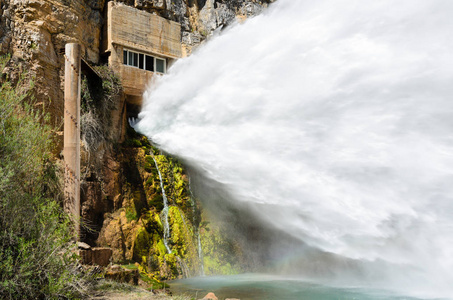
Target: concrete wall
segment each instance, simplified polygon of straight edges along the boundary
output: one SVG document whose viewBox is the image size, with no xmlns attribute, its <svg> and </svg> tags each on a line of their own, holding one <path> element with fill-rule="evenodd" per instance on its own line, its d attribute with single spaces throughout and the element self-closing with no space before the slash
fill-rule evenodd
<svg viewBox="0 0 453 300">
<path fill-rule="evenodd" d="M 123 55 L 122 57 L 123 50 L 123 46 L 117 45 L 113 45 L 113 50 L 110 56 L 109 63 L 118 76 L 120 77 L 124 92 L 126 95 L 133 96 L 141 97 L 147 85 L 150 81 L 154 74 L 155 73 L 129 66 L 123 64 Z"/>
<path fill-rule="evenodd" d="M 119 3 L 109 2 L 107 14 L 107 50 L 110 54 L 109 59 L 109 63 L 121 79 L 125 94 L 133 97 L 128 97 L 128 102 L 132 102 L 135 104 L 140 104 L 140 98 L 150 81 L 154 73 L 129 66 L 123 65 L 123 49 L 126 49 L 162 58 L 167 58 L 167 67 L 172 60 L 181 57 L 181 28 L 180 24 L 146 12 Z"/>
<path fill-rule="evenodd" d="M 181 28 L 180 24 L 146 12 L 127 6 L 112 2 L 108 2 L 108 23 L 107 27 L 108 33 L 108 45 L 116 44 L 137 50 L 161 55 L 165 57 L 177 58 L 181 56 Z"/>
</svg>

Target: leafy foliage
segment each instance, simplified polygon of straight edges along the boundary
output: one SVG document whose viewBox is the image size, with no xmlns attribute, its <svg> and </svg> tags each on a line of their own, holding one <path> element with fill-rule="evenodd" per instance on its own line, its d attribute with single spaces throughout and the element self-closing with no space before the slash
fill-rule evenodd
<svg viewBox="0 0 453 300">
<path fill-rule="evenodd" d="M 69 218 L 55 201 L 61 197 L 61 188 L 51 154 L 53 129 L 46 124 L 48 115 L 32 107 L 33 100 L 29 92 L 33 87 L 33 82 L 23 75 L 17 84 L 13 84 L 4 78 L 0 88 L 0 289 L 0 299 L 50 299 L 73 298 L 80 296 L 83 291 L 81 277 L 77 271 L 76 258 L 74 250 L 73 235 Z M 0 62 L 0 71 L 5 66 L 9 57 L 1 57 Z"/>
</svg>

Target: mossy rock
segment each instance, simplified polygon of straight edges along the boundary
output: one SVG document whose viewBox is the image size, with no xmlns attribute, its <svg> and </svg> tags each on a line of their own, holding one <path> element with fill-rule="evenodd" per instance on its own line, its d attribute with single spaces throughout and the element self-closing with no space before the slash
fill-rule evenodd
<svg viewBox="0 0 453 300">
<path fill-rule="evenodd" d="M 163 227 L 158 213 L 154 210 L 150 210 L 143 214 L 141 218 L 142 219 L 140 219 L 144 227 L 148 233 L 154 233 L 163 234 Z"/>
<path fill-rule="evenodd" d="M 156 193 L 154 193 L 151 199 L 148 199 L 148 204 L 150 207 L 154 207 L 157 211 L 162 211 L 164 207 L 163 201 L 163 197 L 162 194 Z"/>
<path fill-rule="evenodd" d="M 149 278 L 162 279 L 173 279 L 181 277 L 181 273 L 188 274 L 187 267 L 194 276 L 199 274 L 200 262 L 198 255 L 198 244 L 196 238 L 197 227 L 202 218 L 197 209 L 199 209 L 189 190 L 189 180 L 181 163 L 176 159 L 162 153 L 157 149 L 151 146 L 146 138 L 137 134 L 130 134 L 128 140 L 136 149 L 126 149 L 123 155 L 130 157 L 125 163 L 134 174 L 124 175 L 128 180 L 124 183 L 122 192 L 124 199 L 123 203 L 127 203 L 125 212 L 128 221 L 134 221 L 139 227 L 136 232 L 135 240 L 133 244 L 133 258 L 140 266 Z M 242 269 L 235 256 L 240 254 L 234 242 L 225 239 L 224 233 L 212 224 L 204 222 L 201 236 L 202 246 L 206 264 L 205 269 L 207 274 L 233 274 L 237 273 Z M 163 241 L 163 227 L 160 215 L 164 207 L 163 202 L 163 193 L 158 171 L 160 171 L 169 206 L 168 217 L 170 228 L 170 236 L 168 242 L 172 253 L 168 253 Z M 182 265 L 188 265 L 182 272 Z M 130 153 L 134 153 L 131 157 Z"/>
<path fill-rule="evenodd" d="M 237 274 L 246 270 L 240 262 L 239 258 L 243 256 L 241 249 L 236 241 L 228 239 L 228 234 L 222 231 L 222 227 L 214 222 L 202 221 L 203 226 L 200 231 L 202 248 L 203 254 L 205 275 L 228 275 Z"/>
<path fill-rule="evenodd" d="M 151 241 L 152 243 L 152 234 L 149 233 L 145 228 L 146 227 L 140 227 L 137 231 L 135 241 L 134 239 L 133 248 L 133 260 L 137 262 L 141 263 L 144 256 L 147 257 L 149 253 L 149 251 L 152 246 Z"/>
</svg>

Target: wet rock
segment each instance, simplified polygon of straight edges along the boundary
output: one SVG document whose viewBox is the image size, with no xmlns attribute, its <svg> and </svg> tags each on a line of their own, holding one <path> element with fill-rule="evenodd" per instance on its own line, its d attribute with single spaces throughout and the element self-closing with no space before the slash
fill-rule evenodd
<svg viewBox="0 0 453 300">
<path fill-rule="evenodd" d="M 104 275 L 105 279 L 108 279 L 113 280 L 119 282 L 130 283 L 128 284 L 138 285 L 139 276 L 139 272 L 137 269 L 133 270 L 129 269 L 126 269 L 118 265 L 113 265 L 106 270 Z"/>
<path fill-rule="evenodd" d="M 106 214 L 103 226 L 96 244 L 103 246 L 107 246 L 113 249 L 113 261 L 132 260 L 132 248 L 136 235 L 137 230 L 139 227 L 135 220 L 128 220 L 124 209 L 111 214 Z"/>
</svg>

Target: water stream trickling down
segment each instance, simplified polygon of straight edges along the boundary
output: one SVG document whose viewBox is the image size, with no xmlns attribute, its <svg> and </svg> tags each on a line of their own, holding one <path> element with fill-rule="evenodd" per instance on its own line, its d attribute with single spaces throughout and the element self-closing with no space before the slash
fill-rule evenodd
<svg viewBox="0 0 453 300">
<path fill-rule="evenodd" d="M 264 13 L 240 25 L 231 26 L 205 44 L 189 57 L 177 61 L 165 76 L 157 78 L 145 95 L 144 105 L 135 128 L 149 137 L 165 151 L 178 157 L 209 179 L 227 189 L 234 201 L 242 203 L 259 219 L 315 249 L 355 263 L 328 265 L 326 274 L 340 278 L 346 284 L 360 284 L 398 289 L 424 297 L 451 297 L 453 293 L 453 157 L 453 17 L 453 0 L 414 1 L 410 0 L 392 1 L 327 0 L 313 1 L 278 0 Z M 293 251 L 292 255 L 301 257 L 305 253 Z M 317 278 L 323 277 L 318 268 Z"/>
<path fill-rule="evenodd" d="M 200 274 L 201 276 L 205 276 L 204 265 L 203 251 L 202 249 L 200 231 L 200 223 L 196 228 L 197 247 L 199 262 L 200 260 Z M 197 224 L 196 219 L 195 221 L 196 211 L 195 197 L 192 191 L 191 184 L 191 178 L 189 175 L 189 187 L 190 199 L 194 218 L 193 219 L 193 224 Z"/>
<path fill-rule="evenodd" d="M 163 224 L 164 230 L 163 241 L 168 253 L 171 253 L 171 250 L 168 244 L 168 240 L 170 236 L 170 228 L 168 218 L 168 214 L 169 210 L 168 203 L 164 187 L 162 176 L 156 160 L 155 161 L 154 155 L 151 155 L 156 167 L 159 176 L 161 189 L 162 189 L 163 207 L 162 213 L 163 217 Z"/>
<path fill-rule="evenodd" d="M 199 229 L 198 228 L 196 232 L 197 240 L 197 245 L 198 255 L 200 263 L 200 274 L 201 276 L 205 276 L 204 265 L 204 261 L 202 249 L 201 240 Z"/>
</svg>

